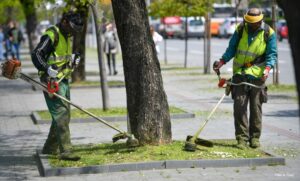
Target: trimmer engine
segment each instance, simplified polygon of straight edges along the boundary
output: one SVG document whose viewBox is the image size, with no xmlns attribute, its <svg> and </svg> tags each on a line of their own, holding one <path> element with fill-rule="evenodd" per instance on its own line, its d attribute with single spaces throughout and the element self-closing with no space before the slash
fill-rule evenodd
<svg viewBox="0 0 300 181">
<path fill-rule="evenodd" d="M 1 68 L 2 74 L 3 76 L 9 79 L 17 79 L 19 76 L 20 71 L 21 73 L 21 62 L 19 60 L 15 59 L 11 59 L 7 61 L 2 64 L 1 63 Z"/>
</svg>

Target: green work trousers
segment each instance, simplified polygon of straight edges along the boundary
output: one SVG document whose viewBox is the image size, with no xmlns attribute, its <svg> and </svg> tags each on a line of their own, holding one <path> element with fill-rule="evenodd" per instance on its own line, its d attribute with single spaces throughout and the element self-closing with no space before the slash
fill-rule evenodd
<svg viewBox="0 0 300 181">
<path fill-rule="evenodd" d="M 237 140 L 241 140 L 248 141 L 253 138 L 259 139 L 261 135 L 262 125 L 262 104 L 267 101 L 267 88 L 263 89 L 251 87 L 247 85 L 243 85 L 239 86 L 232 86 L 232 97 L 234 101 L 234 113 L 235 135 Z M 258 79 L 252 80 L 247 79 L 245 76 L 236 75 L 232 77 L 234 83 L 247 82 L 260 86 L 265 84 L 263 81 Z M 249 103 L 250 112 L 250 118 L 248 122 L 248 117 L 247 113 L 248 103 Z"/>
<path fill-rule="evenodd" d="M 45 92 L 44 91 L 44 95 L 46 102 L 47 106 L 52 118 L 52 122 L 48 136 L 48 137 L 44 145 L 44 148 L 52 150 L 56 150 L 59 149 L 60 153 L 70 150 L 71 146 L 70 135 L 69 125 L 70 119 L 70 105 L 62 100 L 56 97 Z M 64 79 L 59 84 L 59 89 L 57 93 L 58 94 L 70 100 L 70 91 L 69 84 L 68 80 Z"/>
</svg>

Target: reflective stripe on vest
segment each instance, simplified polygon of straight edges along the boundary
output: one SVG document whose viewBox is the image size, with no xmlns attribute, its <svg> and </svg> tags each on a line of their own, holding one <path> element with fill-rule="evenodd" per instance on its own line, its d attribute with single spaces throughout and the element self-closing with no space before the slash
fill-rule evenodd
<svg viewBox="0 0 300 181">
<path fill-rule="evenodd" d="M 261 56 L 265 53 L 266 49 L 266 42 L 264 39 L 264 30 L 261 31 L 255 36 L 250 45 L 248 45 L 248 39 L 247 26 L 244 26 L 243 31 L 243 33 L 238 45 L 236 53 L 233 64 L 233 73 L 236 74 L 244 74 L 251 75 L 257 78 L 258 78 L 262 77 L 264 68 L 265 66 L 265 62 L 264 62 L 259 65 L 245 66 L 246 65 L 250 65 L 257 57 Z M 270 35 L 275 32 L 270 28 Z"/>
<path fill-rule="evenodd" d="M 65 38 L 59 30 L 59 28 L 55 26 L 54 25 L 55 30 L 56 30 L 59 37 L 58 36 L 58 41 L 54 51 L 52 55 L 48 58 L 47 63 L 49 65 L 54 65 L 54 64 L 58 67 L 60 71 L 65 72 L 69 70 L 63 70 L 66 69 L 70 69 L 69 66 L 65 66 L 63 65 L 68 65 L 71 60 L 72 54 L 71 46 L 71 42 L 70 38 Z M 51 30 L 48 29 L 44 34 L 48 35 L 53 43 L 55 40 L 55 33 Z M 59 79 L 62 76 L 58 76 Z M 63 67 L 64 67 L 64 69 L 60 69 Z M 60 75 L 62 74 L 57 74 Z M 70 77 L 65 77 L 68 78 Z"/>
</svg>

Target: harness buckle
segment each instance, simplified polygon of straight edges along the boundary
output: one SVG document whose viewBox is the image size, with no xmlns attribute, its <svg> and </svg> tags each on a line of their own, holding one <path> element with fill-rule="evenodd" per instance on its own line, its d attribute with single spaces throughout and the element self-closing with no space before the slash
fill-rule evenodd
<svg viewBox="0 0 300 181">
<path fill-rule="evenodd" d="M 252 63 L 248 62 L 249 63 L 245 63 L 244 65 L 247 69 L 248 68 L 252 66 Z"/>
</svg>

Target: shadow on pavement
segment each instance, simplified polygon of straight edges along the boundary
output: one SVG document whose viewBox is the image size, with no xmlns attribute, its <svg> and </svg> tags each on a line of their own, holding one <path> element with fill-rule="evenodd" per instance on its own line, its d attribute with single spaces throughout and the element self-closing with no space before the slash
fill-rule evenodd
<svg viewBox="0 0 300 181">
<path fill-rule="evenodd" d="M 265 114 L 264 115 L 264 116 L 279 117 L 299 117 L 299 111 L 297 110 L 284 110 L 282 111 L 276 111 Z"/>
</svg>

